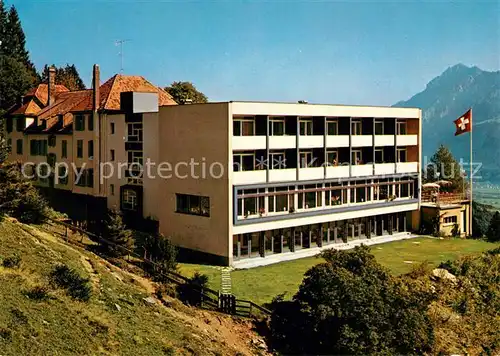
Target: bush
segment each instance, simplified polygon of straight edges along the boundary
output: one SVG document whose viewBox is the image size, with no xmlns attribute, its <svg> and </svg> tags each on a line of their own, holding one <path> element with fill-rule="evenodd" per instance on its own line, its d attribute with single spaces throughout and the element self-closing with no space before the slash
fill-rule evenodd
<svg viewBox="0 0 500 356">
<path fill-rule="evenodd" d="M 104 242 L 103 245 L 106 254 L 111 257 L 121 257 L 128 254 L 129 250 L 133 250 L 134 244 L 133 234 L 131 230 L 128 229 L 123 221 L 121 213 L 115 210 L 110 210 L 108 214 L 107 218 L 104 222 L 104 226 L 103 237 L 110 242 L 108 243 Z"/>
<path fill-rule="evenodd" d="M 10 256 L 4 259 L 2 263 L 3 267 L 8 268 L 16 268 L 20 267 L 21 261 L 21 257 L 17 254 L 12 255 L 14 256 Z"/>
<path fill-rule="evenodd" d="M 172 244 L 170 239 L 160 234 L 156 234 L 154 235 L 147 235 L 144 240 L 143 245 L 145 252 L 145 256 L 151 263 L 146 265 L 146 271 L 152 276 L 155 281 L 162 283 L 168 283 L 166 276 L 169 272 L 176 271 L 177 267 L 177 248 Z"/>
<path fill-rule="evenodd" d="M 187 282 L 178 286 L 177 289 L 178 295 L 180 300 L 187 304 L 195 306 L 201 306 L 202 297 L 201 293 L 204 289 L 208 287 L 208 283 L 209 279 L 206 275 L 196 272 L 193 277 L 189 278 Z"/>
<path fill-rule="evenodd" d="M 487 232 L 487 240 L 491 242 L 496 242 L 500 241 L 500 212 L 496 211 L 498 212 L 495 212 L 490 221 L 489 226 Z"/>
<path fill-rule="evenodd" d="M 21 171 L 21 167 L 19 163 L 3 163 L 0 168 L 0 212 L 14 217 L 25 223 L 38 224 L 44 222 L 51 209 L 49 208 L 45 199 L 40 195 L 38 191 L 28 179 L 24 178 Z"/>
<path fill-rule="evenodd" d="M 160 283 L 156 289 L 155 293 L 159 300 L 165 296 L 171 297 L 172 298 L 176 298 L 178 297 L 177 293 L 177 289 L 175 285 L 171 283 Z"/>
<path fill-rule="evenodd" d="M 69 295 L 74 298 L 83 301 L 89 301 L 91 294 L 91 288 L 89 284 L 89 280 L 81 277 L 76 271 L 72 269 L 65 265 L 59 265 L 55 267 L 50 276 L 52 282 L 58 287 L 66 289 Z"/>
<path fill-rule="evenodd" d="M 44 286 L 37 286 L 32 289 L 26 293 L 26 296 L 31 299 L 37 301 L 45 301 L 49 299 L 48 289 Z"/>
<path fill-rule="evenodd" d="M 456 238 L 460 237 L 461 235 L 460 227 L 458 223 L 455 223 L 451 231 L 451 235 Z"/>
</svg>

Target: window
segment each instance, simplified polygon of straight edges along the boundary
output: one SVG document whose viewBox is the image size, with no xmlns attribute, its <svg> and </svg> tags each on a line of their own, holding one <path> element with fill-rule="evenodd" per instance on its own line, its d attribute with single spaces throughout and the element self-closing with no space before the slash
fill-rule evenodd
<svg viewBox="0 0 500 356">
<path fill-rule="evenodd" d="M 330 190 L 326 190 L 325 193 L 325 203 L 328 207 L 329 206 L 341 205 L 347 201 L 347 191 L 346 189 L 342 189 L 342 184 L 340 183 L 326 183 L 324 188 L 333 188 Z"/>
<path fill-rule="evenodd" d="M 135 163 L 139 163 L 142 167 L 143 163 L 143 155 L 142 151 L 128 151 L 128 163 L 130 164 Z"/>
<path fill-rule="evenodd" d="M 338 164 L 338 151 L 336 150 L 331 150 L 327 151 L 327 164 L 330 166 L 337 166 Z"/>
<path fill-rule="evenodd" d="M 300 168 L 306 168 L 313 164 L 313 155 L 312 151 L 303 151 L 299 153 L 299 157 L 300 161 L 299 162 Z"/>
<path fill-rule="evenodd" d="M 143 140 L 143 127 L 142 123 L 128 123 L 127 126 L 128 132 L 127 137 L 127 141 L 130 142 L 142 142 Z"/>
<path fill-rule="evenodd" d="M 65 166 L 59 166 L 58 170 L 59 184 L 62 185 L 67 185 L 68 183 L 68 172 Z"/>
<path fill-rule="evenodd" d="M 253 119 L 234 119 L 233 122 L 233 136 L 254 136 L 255 134 L 255 123 Z"/>
<path fill-rule="evenodd" d="M 362 135 L 362 127 L 361 120 L 352 120 L 351 125 L 351 134 L 354 135 Z"/>
<path fill-rule="evenodd" d="M 384 163 L 384 153 L 383 149 L 375 149 L 375 163 Z"/>
<path fill-rule="evenodd" d="M 47 140 L 30 140 L 30 155 L 35 156 L 46 156 L 48 147 L 47 146 Z"/>
<path fill-rule="evenodd" d="M 110 161 L 114 161 L 115 159 L 115 151 L 116 150 L 112 149 L 110 151 Z"/>
<path fill-rule="evenodd" d="M 62 150 L 61 157 L 63 158 L 67 158 L 67 140 L 62 140 Z"/>
<path fill-rule="evenodd" d="M 89 131 L 93 131 L 94 125 L 93 115 L 91 113 L 88 117 L 88 129 Z"/>
<path fill-rule="evenodd" d="M 327 121 L 327 134 L 330 135 L 338 135 L 338 121 L 336 120 L 330 120 L 332 121 Z"/>
<path fill-rule="evenodd" d="M 455 214 L 454 216 L 450 216 L 444 217 L 443 222 L 446 224 L 453 224 L 458 222 L 457 216 Z"/>
<path fill-rule="evenodd" d="M 406 135 L 407 133 L 407 122 L 403 121 L 399 121 L 396 123 L 397 127 L 397 135 Z"/>
<path fill-rule="evenodd" d="M 38 178 L 41 183 L 47 183 L 48 181 L 48 169 L 46 165 L 41 165 L 39 171 L 40 169 L 40 174 Z"/>
<path fill-rule="evenodd" d="M 271 119 L 269 122 L 269 135 L 272 136 L 283 136 L 285 133 L 285 120 L 283 119 Z"/>
<path fill-rule="evenodd" d="M 210 217 L 210 201 L 209 197 L 203 196 L 192 195 L 184 194 L 176 194 L 176 212 L 186 214 Z"/>
<path fill-rule="evenodd" d="M 278 187 L 276 188 L 269 188 L 269 193 L 272 194 L 274 193 L 276 195 L 270 195 L 268 198 L 268 206 L 269 212 L 289 212 L 289 196 L 293 201 L 293 195 L 288 195 L 287 193 L 289 189 L 288 187 Z"/>
<path fill-rule="evenodd" d="M 115 188 L 114 184 L 110 184 L 110 195 L 114 196 L 115 195 L 115 191 L 114 188 Z"/>
<path fill-rule="evenodd" d="M 247 189 L 242 191 L 238 198 L 238 216 L 242 216 L 246 217 L 256 215 L 260 212 L 265 211 L 265 196 L 255 196 L 258 194 L 264 194 L 266 189 Z"/>
<path fill-rule="evenodd" d="M 77 140 L 77 158 L 83 158 L 83 140 Z"/>
<path fill-rule="evenodd" d="M 11 133 L 13 130 L 13 119 L 11 118 L 7 118 L 6 121 L 6 129 L 7 133 Z"/>
<path fill-rule="evenodd" d="M 384 135 L 384 121 L 380 120 L 376 120 L 375 123 L 375 134 L 378 135 Z"/>
<path fill-rule="evenodd" d="M 110 133 L 113 134 L 115 133 L 115 123 L 110 123 Z"/>
<path fill-rule="evenodd" d="M 16 142 L 16 152 L 18 155 L 22 155 L 23 153 L 23 141 L 22 139 L 18 139 Z"/>
<path fill-rule="evenodd" d="M 48 145 L 51 147 L 55 147 L 56 145 L 56 136 L 54 135 L 50 135 L 48 141 Z"/>
<path fill-rule="evenodd" d="M 285 153 L 283 152 L 270 152 L 269 157 L 269 169 L 282 169 L 286 168 L 286 162 Z"/>
<path fill-rule="evenodd" d="M 397 150 L 397 154 L 398 162 L 407 162 L 407 152 L 406 148 L 398 148 Z"/>
<path fill-rule="evenodd" d="M 316 191 L 317 188 L 321 188 L 321 184 L 316 185 L 312 185 L 300 186 L 298 187 L 299 191 L 298 196 L 298 209 L 309 209 L 322 206 L 322 191 Z"/>
<path fill-rule="evenodd" d="M 78 131 L 84 131 L 85 129 L 85 116 L 81 114 L 77 114 L 73 117 L 75 117 L 75 130 Z"/>
<path fill-rule="evenodd" d="M 362 164 L 362 151 L 360 150 L 352 150 L 352 159 L 351 164 L 354 165 L 358 165 Z"/>
<path fill-rule="evenodd" d="M 48 166 L 54 167 L 56 162 L 56 155 L 53 153 L 49 153 L 47 156 L 47 163 L 50 165 Z"/>
<path fill-rule="evenodd" d="M 93 187 L 93 177 L 94 179 L 93 169 L 85 169 L 78 180 L 78 174 L 75 174 L 75 183 L 77 186 L 84 187 Z M 80 173 L 82 170 L 82 168 L 77 168 L 77 172 Z"/>
<path fill-rule="evenodd" d="M 23 132 L 26 127 L 26 118 L 24 117 L 20 117 L 16 118 L 16 131 L 21 132 Z"/>
<path fill-rule="evenodd" d="M 391 193 L 391 186 L 387 184 L 389 180 L 385 179 L 379 179 L 381 180 L 376 180 L 375 183 L 379 183 L 375 186 L 374 191 L 374 200 L 386 200 Z"/>
<path fill-rule="evenodd" d="M 138 201 L 137 192 L 131 189 L 124 189 L 123 192 L 122 200 L 122 204 L 121 205 L 123 210 L 130 210 L 134 211 L 137 210 L 138 205 Z"/>
<path fill-rule="evenodd" d="M 89 140 L 91 141 L 88 141 L 88 155 L 89 159 L 93 159 L 94 153 L 94 149 L 93 140 Z"/>
<path fill-rule="evenodd" d="M 313 135 L 313 124 L 312 120 L 300 120 L 299 124 L 300 134 L 301 135 Z"/>
<path fill-rule="evenodd" d="M 253 153 L 237 153 L 233 154 L 233 170 L 234 172 L 241 171 L 245 171 L 254 170 L 255 168 L 255 154 Z"/>
</svg>

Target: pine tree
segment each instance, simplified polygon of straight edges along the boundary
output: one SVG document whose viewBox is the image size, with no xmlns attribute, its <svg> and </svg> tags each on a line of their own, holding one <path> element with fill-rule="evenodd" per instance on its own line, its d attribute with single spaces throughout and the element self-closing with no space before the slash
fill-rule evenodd
<svg viewBox="0 0 500 356">
<path fill-rule="evenodd" d="M 104 225 L 104 238 L 110 242 L 104 245 L 107 254 L 112 257 L 120 257 L 128 254 L 128 250 L 132 249 L 134 245 L 134 241 L 132 235 L 132 231 L 126 228 L 126 226 L 123 221 L 121 213 L 115 210 L 110 210 Z"/>
<path fill-rule="evenodd" d="M 66 67 L 56 67 L 55 65 L 51 65 L 56 68 L 56 84 L 64 85 L 71 91 L 81 90 L 86 89 L 85 85 L 79 74 L 78 70 L 74 64 L 72 65 L 66 64 Z M 49 66 L 45 65 L 43 70 L 40 75 L 40 79 L 42 83 L 47 83 Z"/>
<path fill-rule="evenodd" d="M 5 50 L 4 54 L 14 58 L 19 61 L 23 63 L 28 67 L 32 67 L 33 66 L 29 59 L 29 52 L 25 49 L 26 44 L 26 40 L 16 8 L 12 6 L 9 11 L 7 16 L 7 20 L 5 26 Z"/>
<path fill-rule="evenodd" d="M 426 168 L 425 176 L 424 177 L 426 182 L 431 182 L 439 180 L 446 180 L 451 182 L 451 185 L 442 187 L 441 191 L 461 192 L 464 188 L 465 184 L 464 177 L 462 174 L 461 167 L 447 147 L 442 144 L 431 158 L 430 163 Z"/>
<path fill-rule="evenodd" d="M 5 29 L 7 21 L 7 12 L 6 12 L 4 4 L 2 0 L 0 0 L 0 41 L 3 41 L 0 45 L 0 54 L 4 53 L 5 41 Z"/>
<path fill-rule="evenodd" d="M 493 242 L 499 242 L 500 240 L 500 214 L 497 210 L 491 219 L 487 233 L 487 237 L 488 241 Z"/>
<path fill-rule="evenodd" d="M 21 62 L 12 57 L 3 55 L 0 54 L 0 118 L 5 111 L 18 101 L 21 96 L 34 85 L 36 79 L 32 72 Z"/>
</svg>

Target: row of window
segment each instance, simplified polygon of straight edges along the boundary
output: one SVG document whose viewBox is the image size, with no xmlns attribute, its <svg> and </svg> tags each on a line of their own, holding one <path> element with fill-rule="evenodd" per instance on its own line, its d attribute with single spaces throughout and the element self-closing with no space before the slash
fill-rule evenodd
<svg viewBox="0 0 500 356">
<path fill-rule="evenodd" d="M 443 222 L 446 224 L 457 223 L 458 221 L 457 217 L 455 214 L 454 216 L 450 216 L 444 217 Z"/>
<path fill-rule="evenodd" d="M 77 140 L 77 158 L 83 158 L 84 154 L 83 152 L 84 144 L 84 140 Z M 91 140 L 87 142 L 87 155 L 89 159 L 92 159 L 94 155 L 94 144 L 93 140 Z"/>
<path fill-rule="evenodd" d="M 283 169 L 287 168 L 287 161 L 285 151 L 270 151 L 268 161 L 265 156 L 259 156 L 254 152 L 237 152 L 233 154 L 233 172 L 260 170 L 268 168 L 271 169 Z M 299 150 L 299 168 L 317 167 L 320 166 L 320 161 L 313 150 Z M 347 162 L 341 162 L 339 159 L 339 151 L 336 149 L 328 149 L 326 152 L 326 165 L 331 166 L 337 166 L 340 164 L 350 164 Z M 363 150 L 352 149 L 351 152 L 351 165 L 357 165 L 363 164 Z M 397 148 L 397 158 L 396 162 L 407 162 L 407 148 Z M 375 163 L 385 163 L 384 149 L 380 148 L 375 148 Z M 368 163 L 374 159 L 371 154 L 366 160 Z M 288 162 L 288 167 L 294 167 L 295 163 Z"/>
<path fill-rule="evenodd" d="M 23 132 L 25 130 L 26 126 L 26 118 L 24 117 L 19 117 L 15 118 L 16 127 L 16 131 L 21 132 Z M 11 133 L 13 130 L 13 118 L 7 118 L 6 121 L 6 129 L 7 133 Z"/>
<path fill-rule="evenodd" d="M 274 213 L 293 212 L 297 210 L 301 210 L 350 204 L 390 200 L 398 198 L 408 198 L 414 196 L 414 181 L 403 178 L 396 178 L 395 180 L 387 179 L 359 181 L 352 185 L 345 183 L 332 183 L 253 189 L 247 189 L 239 192 L 237 200 L 238 217 L 246 217 Z"/>
<path fill-rule="evenodd" d="M 233 121 L 233 136 L 252 136 L 256 135 L 256 124 L 254 119 L 242 118 L 235 118 Z M 286 134 L 286 127 L 287 121 L 283 118 L 269 118 L 269 136 L 282 136 Z M 314 135 L 314 120 L 309 120 L 299 119 L 299 134 L 303 136 Z M 337 119 L 328 119 L 326 123 L 326 131 L 327 135 L 339 135 L 339 124 Z M 363 135 L 363 127 L 360 119 L 351 120 L 351 135 Z M 375 120 L 374 127 L 374 131 L 376 135 L 386 135 L 385 124 L 384 120 Z M 396 124 L 396 133 L 399 135 L 407 135 L 407 122 L 403 121 L 398 121 Z M 316 124 L 324 125 L 323 121 L 317 121 Z"/>
<path fill-rule="evenodd" d="M 176 212 L 185 214 L 202 216 L 209 217 L 210 215 L 210 201 L 209 197 L 203 196 L 192 195 L 184 194 L 176 194 Z"/>
<path fill-rule="evenodd" d="M 92 114 L 88 115 L 80 114 L 75 114 L 74 117 L 74 123 L 75 131 L 85 131 L 86 123 L 87 121 L 87 127 L 88 131 L 93 131 L 94 125 L 93 115 Z"/>
</svg>

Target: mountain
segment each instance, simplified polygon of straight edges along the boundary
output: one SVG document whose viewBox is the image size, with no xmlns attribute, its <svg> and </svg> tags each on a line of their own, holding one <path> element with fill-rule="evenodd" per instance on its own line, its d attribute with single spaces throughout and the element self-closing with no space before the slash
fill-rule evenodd
<svg viewBox="0 0 500 356">
<path fill-rule="evenodd" d="M 394 106 L 405 107 L 417 107 L 423 109 L 423 162 L 428 161 L 439 145 L 443 144 L 450 148 L 457 159 L 468 163 L 470 155 L 469 148 L 469 134 L 454 137 L 455 128 L 453 121 L 472 107 L 473 111 L 473 161 L 482 163 L 480 174 L 483 180 L 500 182 L 500 71 L 491 72 L 482 70 L 475 66 L 469 67 L 462 64 L 458 64 L 447 69 L 439 76 L 431 80 L 423 91 L 404 101 L 397 102 Z"/>
</svg>

